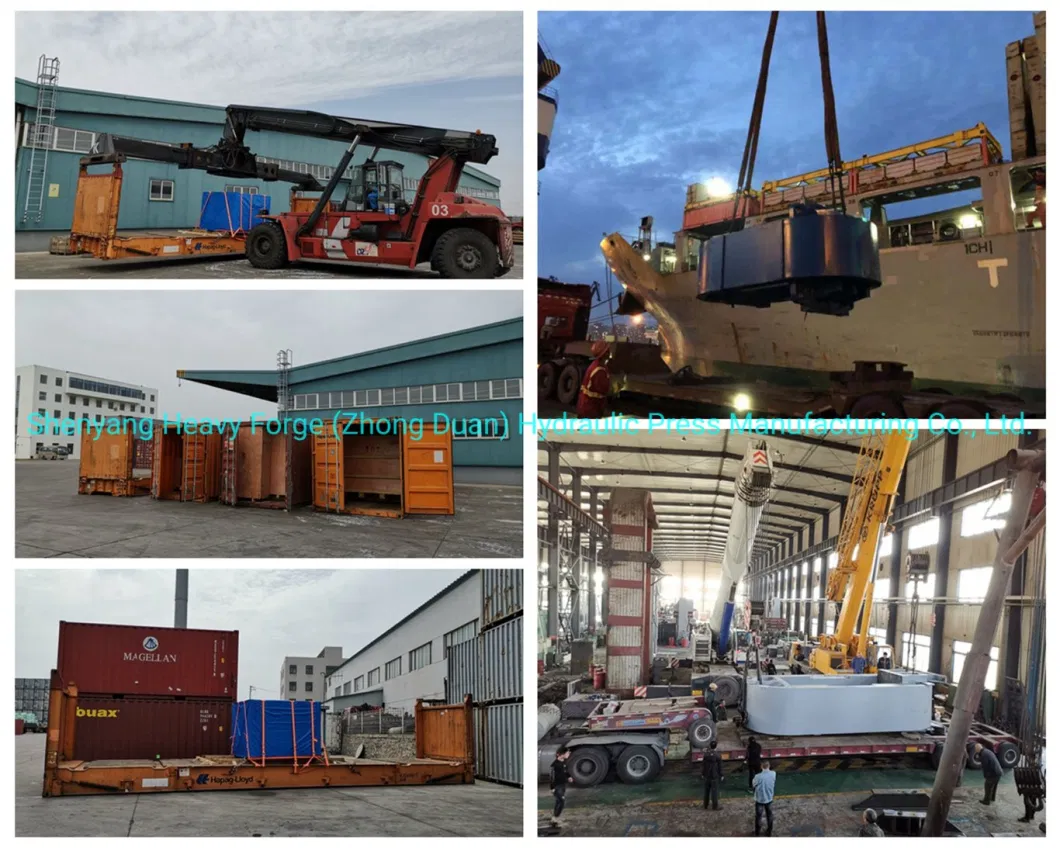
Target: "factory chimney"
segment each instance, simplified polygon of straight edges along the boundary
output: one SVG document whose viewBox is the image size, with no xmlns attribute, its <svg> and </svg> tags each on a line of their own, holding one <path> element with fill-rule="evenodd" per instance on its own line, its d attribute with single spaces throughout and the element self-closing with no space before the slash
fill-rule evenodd
<svg viewBox="0 0 1060 848">
<path fill-rule="evenodd" d="M 174 627 L 180 629 L 187 629 L 187 623 L 188 587 L 189 573 L 188 569 L 178 569 L 176 573 L 175 596 L 175 608 Z"/>
</svg>

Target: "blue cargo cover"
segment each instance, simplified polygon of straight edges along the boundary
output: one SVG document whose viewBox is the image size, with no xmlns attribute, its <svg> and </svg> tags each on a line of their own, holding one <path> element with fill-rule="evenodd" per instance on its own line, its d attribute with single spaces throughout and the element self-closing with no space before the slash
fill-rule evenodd
<svg viewBox="0 0 1060 848">
<path fill-rule="evenodd" d="M 271 196 L 233 192 L 208 191 L 203 193 L 199 225 L 200 229 L 225 232 L 242 230 L 248 231 L 261 222 L 261 215 L 269 212 L 271 204 Z"/>
<path fill-rule="evenodd" d="M 323 754 L 324 740 L 321 703 L 313 701 L 261 700 L 249 700 L 233 703 L 233 756 L 248 759 L 305 759 Z"/>
</svg>

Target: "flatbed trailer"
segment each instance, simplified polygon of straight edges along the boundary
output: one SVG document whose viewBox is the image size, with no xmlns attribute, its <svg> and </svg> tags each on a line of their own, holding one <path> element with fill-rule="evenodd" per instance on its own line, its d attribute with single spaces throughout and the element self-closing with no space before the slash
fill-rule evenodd
<svg viewBox="0 0 1060 848">
<path fill-rule="evenodd" d="M 78 697 L 76 687 L 56 688 L 57 674 L 53 672 L 53 687 L 50 698 L 50 715 L 56 717 L 48 727 L 42 797 L 91 795 L 267 789 L 448 784 L 469 784 L 474 782 L 474 723 L 470 696 L 462 704 L 426 706 L 417 701 L 415 716 L 416 757 L 406 762 L 320 756 L 262 764 L 230 756 L 202 756 L 189 759 L 80 761 L 72 757 Z"/>
</svg>

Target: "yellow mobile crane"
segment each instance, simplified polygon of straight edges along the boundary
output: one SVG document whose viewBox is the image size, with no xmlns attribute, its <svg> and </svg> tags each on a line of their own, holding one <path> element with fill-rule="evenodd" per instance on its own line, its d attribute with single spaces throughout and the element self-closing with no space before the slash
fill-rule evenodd
<svg viewBox="0 0 1060 848">
<path fill-rule="evenodd" d="M 878 657 L 886 650 L 894 657 L 890 646 L 870 644 L 869 632 L 879 548 L 898 490 L 898 485 L 912 444 L 903 432 L 885 435 L 873 434 L 863 440 L 852 482 L 845 519 L 841 528 L 837 549 L 838 561 L 828 580 L 826 599 L 840 605 L 838 621 L 833 634 L 819 636 L 818 644 L 810 654 L 809 664 L 812 671 L 829 674 L 854 672 L 856 658 L 864 660 L 863 672 L 876 673 Z"/>
</svg>

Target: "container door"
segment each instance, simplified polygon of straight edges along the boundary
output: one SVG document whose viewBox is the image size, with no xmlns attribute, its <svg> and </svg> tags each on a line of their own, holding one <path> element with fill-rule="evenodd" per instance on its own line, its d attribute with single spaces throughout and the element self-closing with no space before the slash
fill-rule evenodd
<svg viewBox="0 0 1060 848">
<path fill-rule="evenodd" d="M 324 433 L 313 436 L 313 503 L 315 507 L 326 511 L 339 512 L 345 511 L 344 477 L 341 435 L 337 436 L 331 429 Z"/>
<path fill-rule="evenodd" d="M 207 479 L 207 436 L 200 434 L 184 434 L 184 450 L 181 483 L 181 500 L 205 502 L 207 495 L 206 491 Z"/>
<path fill-rule="evenodd" d="M 403 433 L 404 507 L 406 514 L 454 514 L 454 500 L 452 458 L 452 443 L 450 431 L 439 433 L 432 427 L 425 427 L 421 438 L 415 441 L 409 432 Z"/>
<path fill-rule="evenodd" d="M 163 448 L 162 444 L 164 428 L 160 426 L 156 426 L 153 431 L 151 466 L 152 470 L 151 487 L 151 494 L 153 498 L 158 499 L 160 491 L 162 471 L 162 464 Z"/>
<path fill-rule="evenodd" d="M 236 449 L 237 436 L 227 432 L 223 438 L 221 452 L 221 486 L 220 499 L 222 503 L 233 506 L 237 505 L 237 471 L 238 461 Z"/>
</svg>

